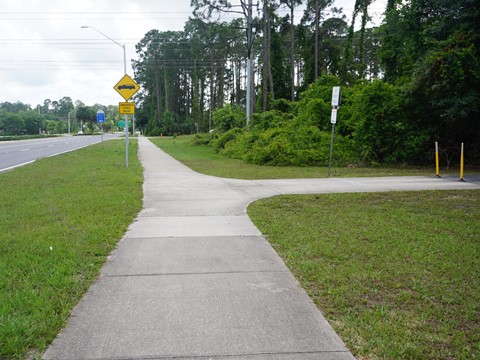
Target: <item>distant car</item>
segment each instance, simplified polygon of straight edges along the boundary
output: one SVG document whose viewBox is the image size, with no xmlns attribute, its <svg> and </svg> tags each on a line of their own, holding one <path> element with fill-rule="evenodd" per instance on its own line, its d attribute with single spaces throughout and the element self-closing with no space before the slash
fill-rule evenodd
<svg viewBox="0 0 480 360">
<path fill-rule="evenodd" d="M 84 134 L 83 131 L 78 131 L 77 135 L 78 134 L 79 135 L 83 135 Z"/>
<path fill-rule="evenodd" d="M 128 89 L 132 90 L 136 88 L 135 87 L 134 85 L 119 85 L 118 88 L 118 90 Z"/>
</svg>

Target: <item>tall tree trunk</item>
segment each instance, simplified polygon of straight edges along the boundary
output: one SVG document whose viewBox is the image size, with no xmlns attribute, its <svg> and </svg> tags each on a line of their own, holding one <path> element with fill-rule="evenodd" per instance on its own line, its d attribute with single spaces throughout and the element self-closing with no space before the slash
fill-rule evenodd
<svg viewBox="0 0 480 360">
<path fill-rule="evenodd" d="M 156 81 L 156 95 L 157 105 L 157 109 L 156 113 L 157 121 L 158 126 L 161 126 L 161 117 L 162 113 L 161 108 L 161 100 L 160 81 L 158 72 L 156 72 L 156 77 L 155 75 Z"/>
<path fill-rule="evenodd" d="M 317 80 L 318 76 L 318 52 L 319 32 L 319 19 L 320 15 L 319 6 L 319 0 L 316 0 L 315 7 L 315 34 L 314 55 L 314 80 Z"/>
<path fill-rule="evenodd" d="M 269 45 L 268 36 L 269 32 L 268 31 L 268 0 L 263 0 L 263 13 L 264 27 L 263 31 L 264 35 L 263 48 L 263 79 L 262 77 L 263 89 L 262 93 L 263 97 L 263 112 L 267 111 L 268 91 L 268 77 L 269 73 L 268 68 L 268 49 Z"/>
<path fill-rule="evenodd" d="M 359 54 L 359 75 L 360 79 L 364 79 L 366 75 L 366 71 L 365 48 L 365 30 L 368 19 L 368 7 L 371 0 L 365 0 L 362 4 L 362 15 L 360 35 Z"/>
<path fill-rule="evenodd" d="M 214 78 L 214 69 L 213 60 L 212 58 L 211 66 L 211 70 L 210 89 L 210 118 L 212 112 L 215 107 L 215 98 L 214 94 L 215 90 L 214 83 L 215 79 Z"/>
<path fill-rule="evenodd" d="M 207 119 L 204 117 L 205 109 L 206 85 L 204 76 L 202 78 L 199 85 L 200 87 L 200 104 L 199 102 L 200 110 L 200 115 L 201 119 Z M 208 129 L 211 130 L 211 123 L 209 120 Z"/>
<path fill-rule="evenodd" d="M 291 65 L 291 102 L 295 101 L 295 39 L 294 34 L 295 36 L 294 23 L 294 7 L 293 2 L 291 8 L 290 6 L 291 14 L 291 57 L 290 61 Z"/>
<path fill-rule="evenodd" d="M 167 79 L 166 64 L 164 60 L 164 87 L 165 99 L 165 103 L 164 112 L 168 112 L 169 110 L 169 92 Z"/>
<path fill-rule="evenodd" d="M 224 95 L 225 81 L 224 64 L 220 64 L 217 73 L 218 78 L 217 83 L 218 81 L 218 104 L 221 108 L 224 104 Z"/>
<path fill-rule="evenodd" d="M 268 46 L 267 51 L 268 57 L 267 55 L 268 65 L 268 70 L 270 89 L 270 94 L 273 100 L 274 98 L 274 87 L 272 71 L 271 60 L 271 33 L 270 18 L 270 14 L 268 17 Z"/>
<path fill-rule="evenodd" d="M 236 64 L 236 74 L 235 93 L 235 97 L 236 105 L 239 106 L 240 106 L 241 98 L 240 94 L 241 90 L 241 63 L 240 59 L 237 59 Z"/>
</svg>

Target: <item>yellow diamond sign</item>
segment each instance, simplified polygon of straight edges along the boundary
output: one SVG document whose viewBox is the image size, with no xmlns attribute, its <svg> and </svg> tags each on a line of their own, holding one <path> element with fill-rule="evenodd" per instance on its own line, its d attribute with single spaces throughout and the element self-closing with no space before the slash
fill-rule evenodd
<svg viewBox="0 0 480 360">
<path fill-rule="evenodd" d="M 128 75 L 126 74 L 114 87 L 115 90 L 127 101 L 140 89 L 139 85 Z"/>
</svg>

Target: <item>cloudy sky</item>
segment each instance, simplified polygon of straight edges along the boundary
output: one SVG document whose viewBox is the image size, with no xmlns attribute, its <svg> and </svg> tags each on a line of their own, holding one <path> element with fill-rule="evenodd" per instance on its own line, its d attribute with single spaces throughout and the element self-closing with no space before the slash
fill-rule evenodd
<svg viewBox="0 0 480 360">
<path fill-rule="evenodd" d="M 167 30 L 183 30 L 183 25 L 191 14 L 190 0 L 47 0 L 9 0 L 3 2 L 0 14 L 0 103 L 21 101 L 34 107 L 38 104 L 43 104 L 45 99 L 58 100 L 65 96 L 71 97 L 73 101 L 80 100 L 89 106 L 98 103 L 106 105 L 117 103 L 124 100 L 113 88 L 123 75 L 123 49 L 91 28 L 80 28 L 84 26 L 89 26 L 97 29 L 118 43 L 126 45 L 127 61 L 127 73 L 133 77 L 133 72 L 130 65 L 130 59 L 136 59 L 135 45 L 150 29 Z M 335 6 L 342 7 L 347 15 L 351 14 L 355 0 L 336 0 Z M 371 12 L 378 18 L 384 10 L 383 0 L 378 0 L 372 6 Z"/>
</svg>

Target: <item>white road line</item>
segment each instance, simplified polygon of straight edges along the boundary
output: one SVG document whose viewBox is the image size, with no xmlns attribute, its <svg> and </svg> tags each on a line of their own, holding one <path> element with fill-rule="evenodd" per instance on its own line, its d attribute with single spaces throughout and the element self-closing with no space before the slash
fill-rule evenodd
<svg viewBox="0 0 480 360">
<path fill-rule="evenodd" d="M 92 144 L 88 144 L 86 145 L 85 145 L 72 149 L 61 152 L 46 156 L 48 159 L 48 157 L 52 157 L 67 153 L 87 147 L 91 145 L 94 145 Z"/>
<path fill-rule="evenodd" d="M 0 172 L 2 172 L 14 169 L 15 168 L 27 165 L 36 161 L 37 160 L 33 160 L 31 161 L 30 161 L 20 164 L 6 168 L 2 169 L 0 169 Z"/>
</svg>

